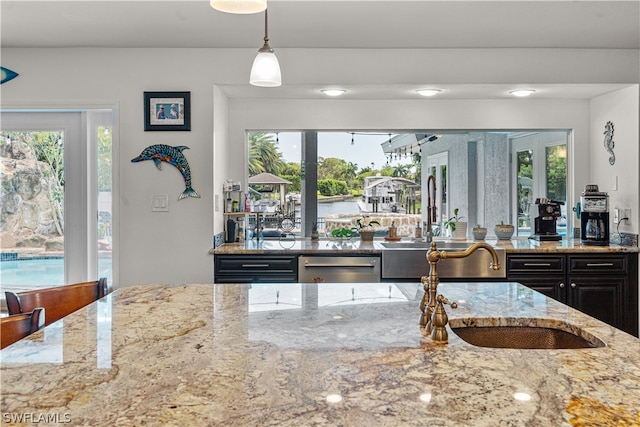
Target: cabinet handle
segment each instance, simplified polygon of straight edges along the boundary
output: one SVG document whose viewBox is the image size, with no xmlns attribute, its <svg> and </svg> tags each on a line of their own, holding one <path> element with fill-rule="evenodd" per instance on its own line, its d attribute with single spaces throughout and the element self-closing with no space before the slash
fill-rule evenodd
<svg viewBox="0 0 640 427">
<path fill-rule="evenodd" d="M 269 266 L 269 264 L 242 264 L 242 268 L 268 268 Z"/>
<path fill-rule="evenodd" d="M 586 266 L 589 267 L 612 267 L 615 265 L 612 263 L 587 263 Z"/>
<path fill-rule="evenodd" d="M 331 264 L 327 263 L 314 264 L 305 262 L 305 268 L 323 267 L 334 268 L 338 267 L 339 268 L 373 268 L 376 266 L 373 264 L 345 264 L 335 263 Z"/>
<path fill-rule="evenodd" d="M 549 263 L 524 263 L 524 266 L 527 267 L 549 267 L 552 265 Z"/>
<path fill-rule="evenodd" d="M 577 287 L 576 283 L 571 283 L 571 288 L 576 288 Z"/>
<path fill-rule="evenodd" d="M 559 286 L 561 289 L 565 287 L 566 286 L 564 282 L 561 282 L 559 285 Z"/>
</svg>

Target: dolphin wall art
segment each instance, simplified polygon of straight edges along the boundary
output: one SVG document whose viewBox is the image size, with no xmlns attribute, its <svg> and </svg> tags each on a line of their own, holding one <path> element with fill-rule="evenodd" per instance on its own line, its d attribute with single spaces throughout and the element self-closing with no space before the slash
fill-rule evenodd
<svg viewBox="0 0 640 427">
<path fill-rule="evenodd" d="M 184 178 L 186 189 L 180 195 L 178 200 L 188 197 L 200 198 L 200 195 L 192 188 L 190 167 L 182 151 L 190 148 L 186 146 L 176 146 L 174 147 L 162 144 L 152 145 L 144 149 L 140 155 L 131 160 L 131 162 L 139 162 L 147 160 L 153 160 L 157 168 L 161 171 L 161 163 L 165 162 L 177 168 Z"/>
</svg>

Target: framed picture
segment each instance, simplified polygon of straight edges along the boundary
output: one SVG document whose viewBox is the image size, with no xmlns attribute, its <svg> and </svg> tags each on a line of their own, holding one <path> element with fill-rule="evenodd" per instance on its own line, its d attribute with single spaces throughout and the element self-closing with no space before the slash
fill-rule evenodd
<svg viewBox="0 0 640 427">
<path fill-rule="evenodd" d="M 144 131 L 190 131 L 190 92 L 144 92 L 144 114 L 145 120 Z"/>
</svg>

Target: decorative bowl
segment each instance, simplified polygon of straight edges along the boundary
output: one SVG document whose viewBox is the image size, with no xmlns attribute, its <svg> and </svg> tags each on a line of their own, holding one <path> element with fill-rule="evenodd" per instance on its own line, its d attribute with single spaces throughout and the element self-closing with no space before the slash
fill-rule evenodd
<svg viewBox="0 0 640 427">
<path fill-rule="evenodd" d="M 473 238 L 476 240 L 484 240 L 486 236 L 487 232 L 487 229 L 483 227 L 476 227 L 472 229 Z"/>
<path fill-rule="evenodd" d="M 513 225 L 501 224 L 494 226 L 494 231 L 498 240 L 510 240 L 515 230 Z"/>
</svg>

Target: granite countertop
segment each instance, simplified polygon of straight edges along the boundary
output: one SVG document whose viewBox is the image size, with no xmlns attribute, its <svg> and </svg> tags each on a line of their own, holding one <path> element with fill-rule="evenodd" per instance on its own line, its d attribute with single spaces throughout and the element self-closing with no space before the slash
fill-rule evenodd
<svg viewBox="0 0 640 427">
<path fill-rule="evenodd" d="M 328 240 L 322 240 L 315 242 L 305 239 L 265 240 L 261 241 L 249 240 L 242 243 L 224 244 L 209 251 L 210 254 L 341 254 L 380 254 L 384 248 L 381 244 L 385 240 L 377 240 L 367 243 L 355 238 L 347 241 L 339 242 Z M 513 239 L 509 240 L 489 240 L 485 242 L 497 248 L 503 248 L 508 253 L 638 253 L 640 249 L 636 246 L 624 246 L 613 244 L 603 246 L 585 245 L 581 243 L 579 239 L 565 239 L 558 241 L 547 241 L 543 242 L 527 239 Z M 478 241 L 468 240 L 469 245 Z"/>
<path fill-rule="evenodd" d="M 526 350 L 482 348 L 467 344 L 450 331 L 449 345 L 437 345 L 420 332 L 418 305 L 423 292 L 419 283 L 360 284 L 144 285 L 123 288 L 1 351 L 2 423 L 23 417 L 57 417 L 71 425 L 135 425 L 366 426 L 571 426 L 639 425 L 640 421 L 640 340 L 515 283 L 442 283 L 439 291 L 459 304 L 459 309 L 447 309 L 452 324 L 471 317 L 489 317 L 492 322 L 509 317 L 552 319 L 574 325 L 606 342 L 607 347 L 576 350 Z"/>
</svg>

